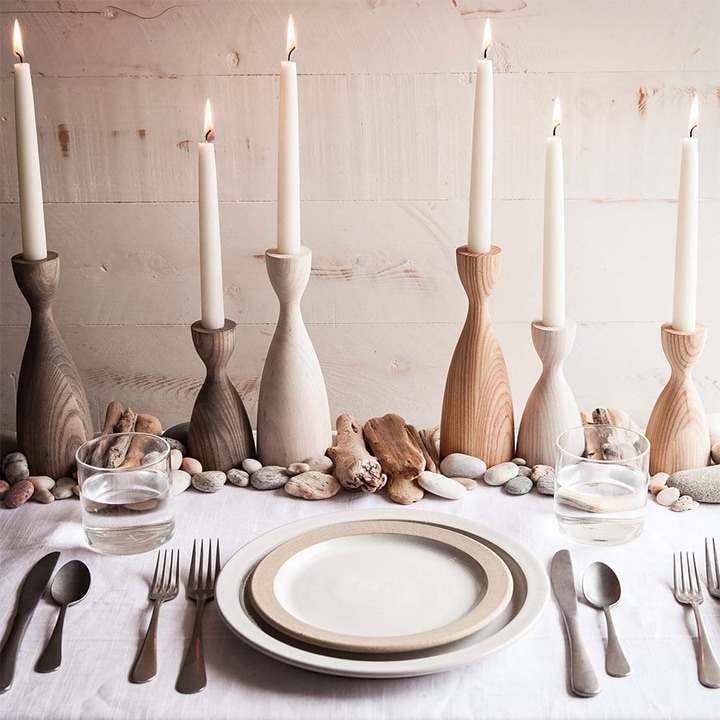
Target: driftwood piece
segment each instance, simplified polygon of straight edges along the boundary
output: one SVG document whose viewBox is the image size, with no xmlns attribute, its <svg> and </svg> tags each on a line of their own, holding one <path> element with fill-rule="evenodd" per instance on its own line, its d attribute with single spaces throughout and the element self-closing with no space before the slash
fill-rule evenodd
<svg viewBox="0 0 720 720">
<path fill-rule="evenodd" d="M 412 425 L 407 425 L 406 428 L 411 439 L 423 455 L 425 459 L 425 470 L 437 473 L 439 471 L 438 466 L 426 447 L 416 427 Z"/>
<path fill-rule="evenodd" d="M 387 479 L 377 458 L 371 455 L 367 450 L 362 425 L 352 416 L 348 414 L 343 414 L 337 417 L 336 424 L 337 434 L 336 445 L 328 449 L 326 453 L 334 463 L 334 476 L 345 489 L 352 491 L 360 490 L 371 493 L 382 488 L 386 483 Z"/>
<path fill-rule="evenodd" d="M 146 441 L 142 438 L 133 438 L 128 450 L 122 463 L 121 467 L 135 467 L 139 466 L 143 463 L 145 452 L 144 447 Z M 162 426 L 158 418 L 145 414 L 138 414 L 134 428 L 134 432 L 156 435 L 160 436 L 162 432 Z"/>
<path fill-rule="evenodd" d="M 127 437 L 118 438 L 108 447 L 107 454 L 105 461 L 105 467 L 110 468 L 116 468 L 121 466 L 125 459 L 130 443 L 131 437 Z M 134 431 L 137 415 L 131 408 L 126 408 L 120 420 L 115 429 L 116 433 L 129 433 Z"/>
<path fill-rule="evenodd" d="M 416 446 L 407 429 L 405 421 L 401 416 L 394 414 L 387 415 L 368 420 L 363 427 L 365 437 L 373 453 L 379 461 L 383 470 L 388 475 L 388 495 L 395 503 L 408 504 L 420 500 L 424 495 L 424 491 L 414 481 L 425 468 L 425 456 Z"/>
<path fill-rule="evenodd" d="M 134 432 L 151 434 L 161 436 L 163 430 L 162 425 L 159 419 L 151 415 L 145 414 L 138 414 L 136 420 L 134 427 Z"/>
<path fill-rule="evenodd" d="M 432 459 L 439 471 L 440 464 L 439 449 L 440 428 L 438 427 L 420 430 L 419 433 L 423 443 L 426 452 Z"/>
<path fill-rule="evenodd" d="M 104 424 L 101 435 L 108 435 L 114 433 L 116 427 L 122 418 L 123 412 L 122 404 L 119 401 L 115 400 L 109 403 L 107 407 Z"/>
</svg>

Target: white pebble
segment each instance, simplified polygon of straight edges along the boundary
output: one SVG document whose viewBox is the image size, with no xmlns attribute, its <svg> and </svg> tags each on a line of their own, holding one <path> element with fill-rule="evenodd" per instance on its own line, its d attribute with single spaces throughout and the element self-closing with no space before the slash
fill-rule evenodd
<svg viewBox="0 0 720 720">
<path fill-rule="evenodd" d="M 670 507 L 670 509 L 676 512 L 681 512 L 697 508 L 699 504 L 689 495 L 683 495 L 678 498 Z"/>
<path fill-rule="evenodd" d="M 651 477 L 649 484 L 649 491 L 654 495 L 656 495 L 666 487 L 666 484 L 670 474 L 664 472 L 660 472 Z"/>
<path fill-rule="evenodd" d="M 241 464 L 243 469 L 250 475 L 263 467 L 261 462 L 253 458 L 245 458 Z"/>
<path fill-rule="evenodd" d="M 435 495 L 449 499 L 461 499 L 467 495 L 467 491 L 464 486 L 455 480 L 440 474 L 429 471 L 423 471 L 418 478 L 418 484 L 425 490 Z"/>
<path fill-rule="evenodd" d="M 181 452 L 175 448 L 170 451 L 170 466 L 171 470 L 175 471 L 180 469 L 183 460 L 183 456 Z"/>
<path fill-rule="evenodd" d="M 670 506 L 680 498 L 680 491 L 674 487 L 668 487 L 658 493 L 656 497 L 657 502 L 661 505 L 668 507 Z"/>
<path fill-rule="evenodd" d="M 465 477 L 478 480 L 488 468 L 484 461 L 475 457 L 461 453 L 452 453 L 444 457 L 440 465 L 440 471 L 446 477 Z"/>
<path fill-rule="evenodd" d="M 170 471 L 170 477 L 174 495 L 178 495 L 188 489 L 191 483 L 191 475 L 187 472 L 180 469 Z"/>
<path fill-rule="evenodd" d="M 483 479 L 486 484 L 493 486 L 499 486 L 504 484 L 515 477 L 519 474 L 518 465 L 512 462 L 503 462 L 489 468 L 484 474 Z"/>
</svg>

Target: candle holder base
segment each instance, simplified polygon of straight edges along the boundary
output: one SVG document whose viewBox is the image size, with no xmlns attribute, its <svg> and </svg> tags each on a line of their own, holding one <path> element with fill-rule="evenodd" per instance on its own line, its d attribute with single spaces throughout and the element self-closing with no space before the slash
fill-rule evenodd
<svg viewBox="0 0 720 720">
<path fill-rule="evenodd" d="M 91 438 L 93 433 L 88 402 L 78 371 L 54 321 L 51 304 L 59 279 L 59 256 L 52 251 L 43 260 L 25 260 L 21 254 L 12 257 L 13 272 L 19 288 L 30 306 L 31 322 L 18 380 L 16 413 L 18 447 L 27 457 L 31 475 L 46 475 L 54 479 L 71 475 L 75 468 L 75 453 L 78 447 Z"/>
<path fill-rule="evenodd" d="M 468 297 L 468 313 L 449 368 L 445 386 L 440 429 L 440 452 L 442 457 L 455 452 L 463 453 L 482 459 L 489 467 L 500 462 L 512 460 L 514 453 L 514 416 L 509 379 L 504 359 L 489 313 L 489 297 L 499 274 L 502 250 L 494 245 L 488 253 L 476 254 L 463 245 L 456 250 L 458 274 Z"/>
<path fill-rule="evenodd" d="M 677 471 L 709 465 L 711 448 L 709 428 L 702 402 L 692 380 L 691 371 L 705 344 L 706 328 L 699 324 L 694 331 L 682 332 L 673 329 L 670 324 L 664 324 L 661 329 L 661 338 L 663 350 L 671 368 L 670 378 L 657 399 L 647 426 L 646 435 L 651 444 L 650 473 L 666 472 L 671 474 Z"/>
<path fill-rule="evenodd" d="M 255 445 L 249 420 L 243 402 L 227 374 L 227 365 L 235 346 L 236 323 L 226 319 L 224 327 L 216 330 L 205 329 L 199 321 L 192 324 L 191 329 L 194 347 L 207 369 L 206 379 L 196 398 L 191 417 L 188 433 L 188 451 L 191 457 L 196 458 L 206 470 L 219 470 L 225 472 L 240 465 L 245 458 L 255 458 Z"/>
<path fill-rule="evenodd" d="M 541 376 L 528 397 L 519 428 L 517 444 L 517 454 L 526 460 L 529 466 L 540 464 L 554 466 L 556 462 L 556 440 L 560 434 L 581 424 L 581 417 L 572 391 L 563 374 L 563 364 L 574 343 L 577 327 L 575 322 L 567 321 L 564 327 L 547 327 L 536 321 L 531 324 L 532 341 L 543 366 Z"/>
</svg>

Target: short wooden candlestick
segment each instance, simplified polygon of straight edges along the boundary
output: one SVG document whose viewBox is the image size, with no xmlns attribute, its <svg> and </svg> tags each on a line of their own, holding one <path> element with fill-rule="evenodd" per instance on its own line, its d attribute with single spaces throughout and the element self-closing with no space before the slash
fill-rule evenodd
<svg viewBox="0 0 720 720">
<path fill-rule="evenodd" d="M 251 427 L 244 404 L 227 374 L 227 365 L 235 346 L 236 323 L 226 319 L 222 329 L 205 329 L 199 321 L 192 324 L 191 329 L 193 342 L 197 353 L 207 368 L 206 378 L 196 398 L 191 417 L 188 435 L 188 453 L 202 464 L 204 470 L 219 470 L 225 472 L 240 465 L 245 458 L 255 458 L 255 447 Z"/>
<path fill-rule="evenodd" d="M 279 315 L 275 331 L 266 358 L 259 391 L 257 428 L 259 460 L 265 465 L 286 466 L 315 455 L 323 455 L 331 444 L 331 422 L 326 388 L 320 364 L 302 319 L 300 301 L 310 276 L 312 254 L 308 248 L 303 247 L 298 254 L 286 255 L 269 250 L 265 253 L 268 276 L 280 303 Z"/>
<path fill-rule="evenodd" d="M 554 466 L 556 462 L 556 440 L 560 434 L 581 424 L 581 417 L 572 391 L 563 374 L 563 364 L 574 343 L 577 328 L 575 321 L 567 321 L 565 327 L 547 327 L 538 321 L 531 323 L 532 341 L 543 366 L 540 378 L 529 395 L 523 414 L 518 433 L 517 454 L 526 460 L 529 466 L 540 464 Z"/>
<path fill-rule="evenodd" d="M 662 346 L 671 368 L 670 378 L 657 399 L 647 426 L 646 435 L 651 444 L 650 473 L 666 472 L 670 473 L 709 465 L 711 448 L 709 428 L 702 402 L 692 380 L 692 369 L 704 346 L 706 337 L 706 326 L 699 325 L 692 332 L 681 332 L 673 329 L 670 324 L 664 324 L 661 329 Z"/>
<path fill-rule="evenodd" d="M 31 475 L 47 475 L 54 479 L 71 475 L 75 468 L 75 453 L 79 446 L 92 437 L 93 431 L 87 398 L 78 372 L 68 349 L 61 337 L 53 318 L 51 303 L 58 285 L 59 271 L 58 253 L 50 252 L 44 260 L 25 260 L 22 255 L 12 256 L 12 267 L 19 289 L 27 301 L 31 312 L 31 324 L 18 379 L 16 416 L 18 447 L 27 457 Z"/>
<path fill-rule="evenodd" d="M 443 457 L 455 452 L 464 453 L 483 459 L 488 466 L 512 459 L 514 454 L 514 424 L 512 400 L 509 379 L 503 355 L 489 313 L 489 297 L 499 273 L 501 261 L 501 250 L 494 245 L 488 253 L 476 254 L 464 246 L 457 249 L 456 254 L 459 277 L 468 297 L 468 313 L 449 368 L 445 388 L 440 429 L 440 450 Z"/>
</svg>

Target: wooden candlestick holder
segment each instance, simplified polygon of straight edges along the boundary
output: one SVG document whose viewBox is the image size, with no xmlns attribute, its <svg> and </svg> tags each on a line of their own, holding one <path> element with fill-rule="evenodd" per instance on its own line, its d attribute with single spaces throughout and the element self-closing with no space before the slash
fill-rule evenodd
<svg viewBox="0 0 720 720">
<path fill-rule="evenodd" d="M 265 465 L 284 466 L 317 455 L 324 455 L 331 442 L 331 422 L 326 388 L 320 364 L 302 319 L 300 301 L 310 276 L 312 254 L 308 248 L 302 247 L 298 254 L 286 255 L 269 250 L 265 253 L 268 276 L 280 303 L 279 315 L 275 331 L 266 358 L 259 391 L 257 428 L 259 460 Z"/>
<path fill-rule="evenodd" d="M 244 458 L 255 458 L 255 445 L 249 420 L 243 402 L 227 374 L 227 365 L 235 346 L 236 323 L 226 319 L 222 329 L 205 329 L 199 321 L 192 324 L 191 329 L 193 342 L 197 353 L 207 368 L 206 378 L 196 398 L 191 417 L 188 435 L 188 453 L 202 464 L 204 470 L 218 470 L 226 472 L 230 469 L 239 467 Z"/>
<path fill-rule="evenodd" d="M 711 448 L 709 428 L 702 402 L 692 381 L 692 369 L 704 346 L 706 337 L 706 326 L 699 325 L 692 332 L 681 332 L 673 329 L 670 324 L 664 324 L 661 329 L 661 338 L 663 350 L 671 368 L 670 378 L 657 399 L 647 426 L 646 435 L 651 444 L 650 473 L 666 472 L 671 474 L 680 470 L 690 469 L 709 465 Z"/>
<path fill-rule="evenodd" d="M 26 455 L 31 475 L 45 475 L 55 479 L 73 474 L 75 467 L 75 451 L 93 435 L 88 401 L 78 372 L 68 349 L 61 337 L 53 318 L 51 303 L 58 285 L 59 271 L 59 259 L 57 253 L 51 252 L 43 260 L 25 260 L 21 254 L 12 257 L 13 272 L 19 288 L 28 303 L 31 313 L 30 329 L 18 379 L 16 416 L 18 448 Z"/>
<path fill-rule="evenodd" d="M 577 327 L 575 321 L 567 321 L 564 327 L 547 327 L 536 321 L 531 324 L 532 341 L 543 366 L 540 378 L 529 395 L 518 431 L 517 454 L 526 460 L 529 466 L 540 464 L 556 466 L 556 440 L 560 434 L 581 424 L 581 417 L 572 391 L 563 374 L 563 364 L 573 346 Z"/>
<path fill-rule="evenodd" d="M 445 387 L 440 429 L 440 452 L 443 457 L 455 451 L 483 459 L 489 467 L 500 462 L 512 460 L 514 453 L 514 423 L 511 390 L 504 358 L 489 313 L 489 297 L 499 274 L 502 250 L 494 245 L 488 253 L 476 254 L 463 245 L 456 250 L 458 273 L 462 284 L 468 296 L 468 313 L 449 368 Z"/>
</svg>

